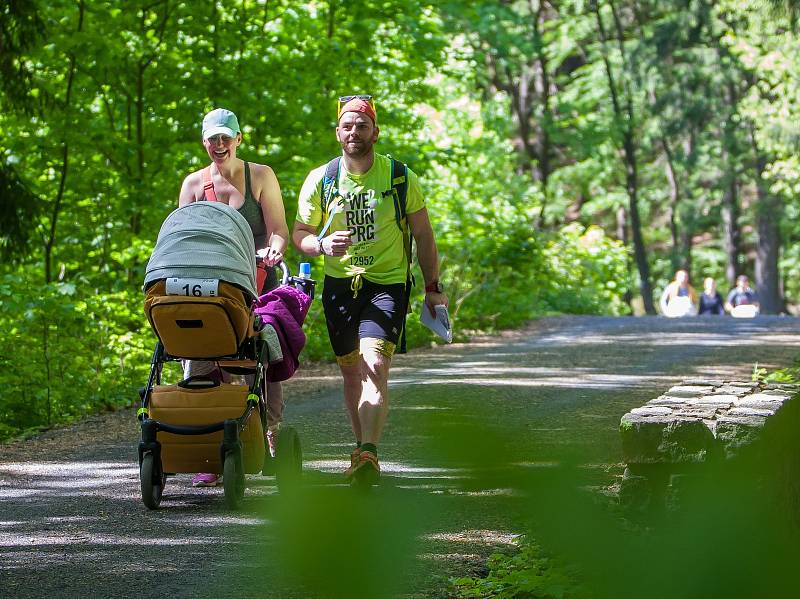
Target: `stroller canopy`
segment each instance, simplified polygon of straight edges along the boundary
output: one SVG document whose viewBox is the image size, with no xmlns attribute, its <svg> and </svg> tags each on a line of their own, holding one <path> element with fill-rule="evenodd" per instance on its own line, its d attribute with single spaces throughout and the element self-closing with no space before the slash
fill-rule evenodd
<svg viewBox="0 0 800 599">
<path fill-rule="evenodd" d="M 199 201 L 176 209 L 166 218 L 160 229 L 155 247 L 146 268 L 144 287 L 157 280 L 173 277 L 192 278 L 210 278 L 219 279 L 238 286 L 256 298 L 255 251 L 252 231 L 246 219 L 236 210 L 221 202 Z"/>
</svg>

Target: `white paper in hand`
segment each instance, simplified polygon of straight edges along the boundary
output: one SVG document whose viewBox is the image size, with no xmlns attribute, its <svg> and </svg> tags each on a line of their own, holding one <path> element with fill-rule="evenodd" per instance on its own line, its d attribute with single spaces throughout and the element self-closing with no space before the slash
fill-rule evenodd
<svg viewBox="0 0 800 599">
<path fill-rule="evenodd" d="M 452 331 L 450 323 L 448 308 L 444 305 L 436 305 L 435 308 L 436 317 L 432 316 L 428 307 L 423 303 L 420 312 L 420 322 L 427 327 L 448 343 L 452 343 Z"/>
</svg>

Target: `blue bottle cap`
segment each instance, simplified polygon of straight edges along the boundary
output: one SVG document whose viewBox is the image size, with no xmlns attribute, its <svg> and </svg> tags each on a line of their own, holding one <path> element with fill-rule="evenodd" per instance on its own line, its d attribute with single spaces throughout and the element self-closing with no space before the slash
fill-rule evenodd
<svg viewBox="0 0 800 599">
<path fill-rule="evenodd" d="M 309 278 L 311 273 L 311 267 L 310 263 L 306 262 L 302 262 L 301 264 L 300 262 L 300 277 L 305 278 Z"/>
</svg>

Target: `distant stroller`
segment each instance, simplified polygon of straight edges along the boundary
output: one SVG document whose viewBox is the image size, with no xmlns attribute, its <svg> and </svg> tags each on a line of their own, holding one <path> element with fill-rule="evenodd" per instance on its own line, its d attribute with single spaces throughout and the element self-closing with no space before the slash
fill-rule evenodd
<svg viewBox="0 0 800 599">
<path fill-rule="evenodd" d="M 229 507 L 236 508 L 245 494 L 245 475 L 267 471 L 266 414 L 265 380 L 287 379 L 297 367 L 297 356 L 306 340 L 301 328 L 314 293 L 314 280 L 290 276 L 284 264 L 282 286 L 259 299 L 256 287 L 256 258 L 250 226 L 238 212 L 219 202 L 196 202 L 173 211 L 163 223 L 145 275 L 145 312 L 158 340 L 152 358 L 148 383 L 140 392 L 141 406 L 137 413 L 142 433 L 138 448 L 142 499 L 147 508 L 156 509 L 161 501 L 167 473 L 209 472 L 223 475 L 224 496 Z M 247 376 L 248 384 L 227 384 L 208 376 L 190 377 L 173 385 L 161 385 L 162 368 L 166 362 L 187 359 L 213 361 L 225 372 Z M 302 467 L 302 450 L 297 432 L 290 426 L 281 426 L 278 434 L 274 469 L 281 492 L 298 480 Z"/>
</svg>

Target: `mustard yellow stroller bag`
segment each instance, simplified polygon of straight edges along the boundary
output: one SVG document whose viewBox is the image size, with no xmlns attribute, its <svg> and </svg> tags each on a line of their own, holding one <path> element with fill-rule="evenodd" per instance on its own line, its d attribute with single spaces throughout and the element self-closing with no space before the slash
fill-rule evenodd
<svg viewBox="0 0 800 599">
<path fill-rule="evenodd" d="M 159 422 L 180 425 L 202 426 L 207 423 L 239 418 L 247 402 L 248 386 L 217 383 L 205 388 L 186 389 L 176 385 L 160 385 L 153 388 L 150 406 L 150 417 Z M 220 446 L 223 440 L 222 431 L 200 435 L 183 435 L 168 433 L 160 435 L 162 466 L 165 472 L 204 472 L 223 474 L 223 462 L 220 455 Z M 257 410 L 253 410 L 240 434 L 242 446 L 242 459 L 244 472 L 250 474 L 261 472 L 265 457 L 264 430 Z"/>
<path fill-rule="evenodd" d="M 235 356 L 244 341 L 255 334 L 253 330 L 254 318 L 251 310 L 245 301 L 244 291 L 220 280 L 218 287 L 218 295 L 214 297 L 199 297 L 175 295 L 165 295 L 166 281 L 162 279 L 147 289 L 145 303 L 145 312 L 153 329 L 169 355 L 205 359 L 227 356 Z"/>
</svg>

